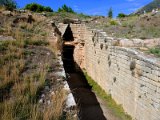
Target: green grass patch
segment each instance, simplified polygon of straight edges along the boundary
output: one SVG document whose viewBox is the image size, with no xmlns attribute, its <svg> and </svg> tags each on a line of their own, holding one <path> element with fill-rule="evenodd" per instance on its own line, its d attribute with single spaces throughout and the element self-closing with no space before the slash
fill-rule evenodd
<svg viewBox="0 0 160 120">
<path fill-rule="evenodd" d="M 0 52 L 7 50 L 9 43 L 9 41 L 0 41 Z"/>
<path fill-rule="evenodd" d="M 45 40 L 25 40 L 24 42 L 24 46 L 27 47 L 28 45 L 41 46 L 45 46 L 49 45 L 49 42 Z"/>
<path fill-rule="evenodd" d="M 158 48 L 152 48 L 148 51 L 151 51 L 149 52 L 156 55 L 160 57 L 160 47 L 156 47 Z"/>
<path fill-rule="evenodd" d="M 121 119 L 124 120 L 132 120 L 132 119 L 129 115 L 125 113 L 121 105 L 117 105 L 115 101 L 112 99 L 111 95 L 109 95 L 94 81 L 90 76 L 89 77 L 85 71 L 84 74 L 89 84 L 90 85 L 92 86 L 92 90 L 101 98 L 106 101 L 106 104 L 109 109 L 113 111 L 114 115 L 115 115 Z"/>
<path fill-rule="evenodd" d="M 111 20 L 110 23 L 110 25 L 118 25 L 117 21 L 113 20 Z"/>
</svg>

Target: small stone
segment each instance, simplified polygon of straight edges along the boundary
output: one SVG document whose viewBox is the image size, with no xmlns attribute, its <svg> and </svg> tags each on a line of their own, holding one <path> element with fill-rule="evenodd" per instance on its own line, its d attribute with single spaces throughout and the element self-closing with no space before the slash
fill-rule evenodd
<svg viewBox="0 0 160 120">
<path fill-rule="evenodd" d="M 62 81 L 62 79 L 57 79 L 57 81 Z"/>
<path fill-rule="evenodd" d="M 39 102 L 40 104 L 43 103 L 43 99 L 40 99 Z"/>
<path fill-rule="evenodd" d="M 69 89 L 70 91 L 69 86 L 67 82 L 64 82 L 64 90 L 65 90 L 69 91 Z"/>
<path fill-rule="evenodd" d="M 52 90 L 51 95 L 55 95 L 55 92 L 53 91 Z"/>
<path fill-rule="evenodd" d="M 11 16 L 11 14 L 12 16 L 11 11 L 3 11 L 2 14 L 4 15 Z"/>
<path fill-rule="evenodd" d="M 42 93 L 41 98 L 44 98 L 46 96 L 43 94 Z"/>
<path fill-rule="evenodd" d="M 49 86 L 45 86 L 45 90 L 49 90 Z"/>
<path fill-rule="evenodd" d="M 47 104 L 50 105 L 51 101 L 49 100 L 48 99 Z"/>
<path fill-rule="evenodd" d="M 75 118 L 77 118 L 77 114 L 76 114 L 72 116 Z"/>
<path fill-rule="evenodd" d="M 50 55 L 49 51 L 47 54 L 48 55 Z"/>
</svg>

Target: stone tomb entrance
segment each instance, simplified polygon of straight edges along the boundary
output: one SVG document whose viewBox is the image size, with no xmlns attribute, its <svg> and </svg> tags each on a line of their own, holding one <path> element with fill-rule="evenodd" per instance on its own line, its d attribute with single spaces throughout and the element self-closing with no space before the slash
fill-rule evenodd
<svg viewBox="0 0 160 120">
<path fill-rule="evenodd" d="M 75 63 L 73 55 L 74 53 L 74 49 L 75 47 L 73 43 L 74 43 L 74 37 L 71 29 L 69 25 L 68 26 L 63 36 L 63 43 L 64 41 L 62 55 L 63 55 L 62 60 L 63 58 L 64 67 L 65 71 L 68 76 L 68 81 L 67 79 L 70 88 L 72 91 L 73 95 L 75 99 L 79 109 L 79 113 L 78 115 L 80 120 L 106 120 L 106 119 L 103 114 L 103 112 L 97 99 L 94 93 L 92 92 L 91 87 L 87 82 L 87 81 L 84 76 L 82 71 L 78 70 L 76 70 L 77 66 L 76 61 Z"/>
<path fill-rule="evenodd" d="M 69 42 L 74 41 L 73 33 L 70 27 L 70 25 L 68 25 L 65 32 L 63 36 L 63 40 L 66 42 L 68 42 L 71 41 Z"/>
</svg>

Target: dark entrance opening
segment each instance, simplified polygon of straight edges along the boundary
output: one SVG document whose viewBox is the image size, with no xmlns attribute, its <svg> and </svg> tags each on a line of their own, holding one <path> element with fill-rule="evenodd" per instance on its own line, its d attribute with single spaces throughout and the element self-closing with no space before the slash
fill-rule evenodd
<svg viewBox="0 0 160 120">
<path fill-rule="evenodd" d="M 68 76 L 67 81 L 71 90 L 80 110 L 78 114 L 80 120 L 106 120 L 106 119 L 103 114 L 103 112 L 97 99 L 94 93 L 92 92 L 91 87 L 88 83 L 81 69 L 77 71 L 75 66 L 77 66 L 80 68 L 75 62 L 73 57 L 74 51 L 75 46 L 66 44 L 64 44 L 63 47 L 63 53 L 62 51 L 63 56 L 62 58 L 63 60 L 65 72 L 66 72 Z M 64 42 L 69 41 L 75 40 L 71 37 L 73 37 L 73 34 L 71 35 L 72 32 L 70 28 L 67 28 L 67 29 L 63 37 Z"/>
<path fill-rule="evenodd" d="M 73 73 L 75 70 L 74 61 L 73 54 L 74 50 L 74 46 L 70 45 L 64 45 L 63 47 L 63 51 L 62 55 L 63 53 L 63 58 L 64 68 L 66 73 Z"/>
<path fill-rule="evenodd" d="M 70 27 L 70 26 L 69 24 L 63 36 L 63 40 L 66 41 L 73 41 L 74 39 L 72 31 Z"/>
</svg>

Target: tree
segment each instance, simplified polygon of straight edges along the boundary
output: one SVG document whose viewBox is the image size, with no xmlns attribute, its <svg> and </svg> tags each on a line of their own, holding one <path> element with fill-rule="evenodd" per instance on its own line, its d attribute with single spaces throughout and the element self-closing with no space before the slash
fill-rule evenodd
<svg viewBox="0 0 160 120">
<path fill-rule="evenodd" d="M 15 1 L 13 0 L 0 0 L 0 6 L 4 6 L 7 10 L 11 10 L 16 9 L 17 5 Z"/>
<path fill-rule="evenodd" d="M 127 15 L 123 13 L 119 13 L 117 17 L 119 18 L 123 18 L 128 16 Z"/>
<path fill-rule="evenodd" d="M 53 11 L 50 7 L 46 7 L 36 3 L 30 3 L 32 4 L 27 4 L 24 9 L 25 9 L 35 12 L 43 12 L 44 11 L 49 12 L 53 12 Z"/>
<path fill-rule="evenodd" d="M 108 12 L 108 16 L 109 18 L 113 18 L 113 11 L 111 7 Z"/>
<path fill-rule="evenodd" d="M 58 9 L 58 12 L 64 12 L 75 13 L 73 9 L 70 7 L 64 4 L 61 8 Z"/>
<path fill-rule="evenodd" d="M 53 10 L 49 7 L 45 7 L 45 11 L 48 12 L 53 12 Z"/>
</svg>

